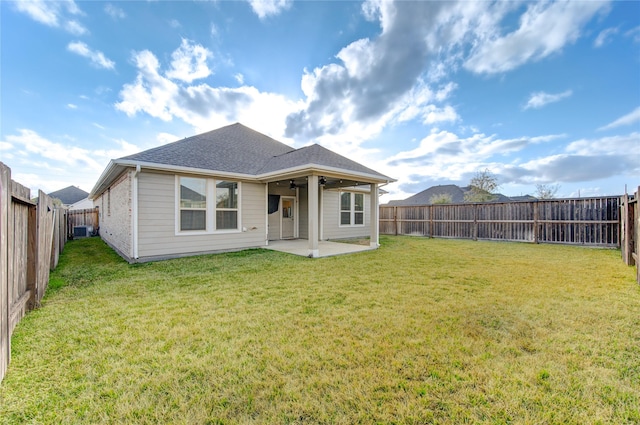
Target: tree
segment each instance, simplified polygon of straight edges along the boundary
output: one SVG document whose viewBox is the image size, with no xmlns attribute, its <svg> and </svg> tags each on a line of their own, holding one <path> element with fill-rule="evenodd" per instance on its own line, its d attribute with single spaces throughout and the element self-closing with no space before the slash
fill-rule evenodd
<svg viewBox="0 0 640 425">
<path fill-rule="evenodd" d="M 447 193 L 441 193 L 439 194 L 435 194 L 430 197 L 429 202 L 431 204 L 448 204 L 452 203 L 452 195 Z"/>
<path fill-rule="evenodd" d="M 479 171 L 471 180 L 469 186 L 469 190 L 464 195 L 464 200 L 467 202 L 488 202 L 493 200 L 496 198 L 495 193 L 499 186 L 497 178 L 488 168 L 483 171 Z"/>
<path fill-rule="evenodd" d="M 553 185 L 545 184 L 536 184 L 536 197 L 539 199 L 553 199 L 556 195 L 560 187 L 561 186 L 557 184 Z"/>
</svg>

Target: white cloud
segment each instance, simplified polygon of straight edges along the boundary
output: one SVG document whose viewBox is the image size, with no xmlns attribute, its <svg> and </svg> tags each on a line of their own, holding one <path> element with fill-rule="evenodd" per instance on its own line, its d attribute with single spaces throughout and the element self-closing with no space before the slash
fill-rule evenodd
<svg viewBox="0 0 640 425">
<path fill-rule="evenodd" d="M 7 141 L 15 145 L 18 150 L 18 154 L 25 154 L 36 155 L 40 158 L 57 162 L 69 166 L 75 166 L 81 164 L 97 169 L 101 166 L 89 155 L 89 151 L 85 149 L 53 142 L 41 136 L 33 130 L 25 129 L 18 129 L 19 134 L 6 136 Z"/>
<path fill-rule="evenodd" d="M 634 132 L 629 135 L 577 140 L 563 146 L 556 144 L 557 152 L 531 158 L 528 154 L 519 159 L 516 155 L 540 143 L 546 143 L 566 138 L 564 134 L 502 139 L 495 136 L 476 133 L 468 137 L 461 137 L 453 132 L 433 130 L 414 149 L 396 154 L 375 168 L 391 176 L 400 177 L 399 182 L 387 188 L 393 192 L 392 199 L 399 199 L 439 182 L 466 184 L 477 170 L 488 168 L 498 176 L 501 184 L 515 185 L 539 183 L 566 183 L 597 180 L 617 175 L 633 175 L 640 172 L 640 133 Z M 508 161 L 503 158 L 507 155 L 513 158 Z"/>
<path fill-rule="evenodd" d="M 38 0 L 31 0 L 27 1 L 22 1 L 14 2 L 15 9 L 26 14 L 32 19 L 45 25 L 55 28 L 61 28 L 75 35 L 82 35 L 88 33 L 88 30 L 81 24 L 75 20 L 71 19 L 69 15 L 82 15 L 82 12 L 73 0 L 58 1 Z"/>
<path fill-rule="evenodd" d="M 459 117 L 454 108 L 447 104 L 444 108 L 438 108 L 433 105 L 429 105 L 426 109 L 423 123 L 430 125 L 440 122 L 447 122 L 445 121 L 453 122 L 457 121 Z"/>
<path fill-rule="evenodd" d="M 604 7 L 602 3 L 569 2 L 555 3 L 544 2 L 526 3 L 525 8 L 519 2 L 420 2 L 369 0 L 362 5 L 363 16 L 371 21 L 379 21 L 380 35 L 354 41 L 338 51 L 335 62 L 304 71 L 300 85 L 305 96 L 305 107 L 287 117 L 287 136 L 306 141 L 339 137 L 346 133 L 361 142 L 398 122 L 421 119 L 424 124 L 431 125 L 444 121 L 453 122 L 461 120 L 453 106 L 445 104 L 457 86 L 449 78 L 462 65 L 475 73 L 503 72 L 561 51 L 564 46 L 577 40 L 587 22 Z M 529 107 L 535 107 L 570 96 L 571 91 L 558 94 L 541 93 L 531 100 Z M 517 29 L 505 35 L 506 19 L 515 15 L 521 15 Z"/>
<path fill-rule="evenodd" d="M 451 82 L 437 89 L 424 82 L 425 71 L 429 69 L 431 54 L 449 43 L 458 43 L 462 35 L 444 30 L 452 16 L 468 12 L 449 2 L 385 2 L 371 1 L 363 4 L 363 11 L 368 19 L 379 19 L 382 33 L 377 37 L 356 40 L 339 51 L 335 58 L 341 62 L 328 64 L 305 72 L 302 78 L 301 86 L 306 99 L 304 108 L 287 117 L 287 136 L 307 141 L 322 138 L 341 138 L 346 134 L 355 142 L 361 142 L 376 135 L 387 126 L 397 122 L 412 120 L 421 117 L 425 120 L 435 122 L 445 117 L 442 112 L 446 112 L 447 119 L 453 119 L 453 110 L 437 104 L 445 101 L 456 86 Z M 476 7 L 474 2 L 470 7 Z"/>
<path fill-rule="evenodd" d="M 290 8 L 294 0 L 247 0 L 251 6 L 254 12 L 261 19 L 263 19 L 270 16 L 274 16 L 279 14 L 283 11 Z"/>
<path fill-rule="evenodd" d="M 78 107 L 77 105 L 70 103 L 66 105 L 68 106 L 67 107 L 70 109 L 77 109 Z"/>
<path fill-rule="evenodd" d="M 176 29 L 181 27 L 181 23 L 177 20 L 175 19 L 173 19 L 169 21 L 169 25 L 173 28 Z"/>
<path fill-rule="evenodd" d="M 581 1 L 577 2 L 539 2 L 529 3 L 527 10 L 520 18 L 520 24 L 518 29 L 506 35 L 495 32 L 488 40 L 476 45 L 471 54 L 464 64 L 465 68 L 477 73 L 497 73 L 509 71 L 527 62 L 536 61 L 558 52 L 566 45 L 574 42 L 581 36 L 581 28 L 597 13 L 606 7 L 607 3 L 594 1 Z"/>
<path fill-rule="evenodd" d="M 200 44 L 193 44 L 188 40 L 183 38 L 180 47 L 172 53 L 171 69 L 165 75 L 172 79 L 177 79 L 189 83 L 196 79 L 200 79 L 205 78 L 212 73 L 207 64 L 207 60 L 213 56 L 211 52 Z"/>
<path fill-rule="evenodd" d="M 632 38 L 635 43 L 640 43 L 640 26 L 638 26 L 634 28 L 625 32 L 625 36 L 630 37 Z"/>
<path fill-rule="evenodd" d="M 640 121 L 640 107 L 637 107 L 636 109 L 629 113 L 602 127 L 597 129 L 601 131 L 603 130 L 607 130 L 615 128 L 622 126 L 630 125 L 636 122 Z"/>
<path fill-rule="evenodd" d="M 120 93 L 121 101 L 115 104 L 116 108 L 131 116 L 142 113 L 167 121 L 177 118 L 194 127 L 197 132 L 206 131 L 237 121 L 261 131 L 284 142 L 291 142 L 283 137 L 286 116 L 301 106 L 279 94 L 261 92 L 254 87 L 244 86 L 235 88 L 213 87 L 207 84 L 190 85 L 183 74 L 170 73 L 162 74 L 160 63 L 154 54 L 149 51 L 134 53 L 134 61 L 139 71 L 134 82 L 124 85 Z M 181 77 L 174 80 L 169 75 Z"/>
<path fill-rule="evenodd" d="M 64 26 L 65 30 L 74 35 L 78 36 L 87 34 L 89 32 L 83 25 L 78 22 L 74 20 L 70 20 L 66 22 Z"/>
<path fill-rule="evenodd" d="M 619 135 L 594 139 L 580 139 L 569 144 L 566 149 L 566 152 L 579 155 L 628 155 L 640 159 L 640 132 L 635 132 L 628 135 Z"/>
<path fill-rule="evenodd" d="M 157 134 L 156 139 L 159 143 L 161 145 L 163 145 L 169 143 L 174 142 L 180 139 L 181 138 L 177 136 L 169 133 L 163 132 Z"/>
<path fill-rule="evenodd" d="M 34 191 L 38 188 L 46 192 L 50 192 L 71 185 L 81 185 L 88 191 L 104 169 L 110 159 L 124 156 L 140 151 L 136 146 L 121 139 L 113 140 L 108 140 L 106 149 L 92 150 L 70 144 L 53 141 L 29 129 L 18 129 L 16 134 L 6 135 L 6 141 L 0 141 L 0 147 L 10 146 L 12 153 L 12 162 L 11 166 L 13 178 Z M 30 170 L 38 170 L 35 174 Z M 82 176 L 79 182 L 77 176 Z"/>
<path fill-rule="evenodd" d="M 177 97 L 179 88 L 175 83 L 159 74 L 159 63 L 156 57 L 150 51 L 147 50 L 134 54 L 134 59 L 138 72 L 135 83 L 125 84 L 120 94 L 122 101 L 116 104 L 116 108 L 126 113 L 127 115 L 132 116 L 139 112 L 145 112 L 153 117 L 161 119 L 164 121 L 170 121 L 173 115 L 169 110 L 173 104 L 172 98 Z"/>
<path fill-rule="evenodd" d="M 243 74 L 239 73 L 236 73 L 234 76 L 234 77 L 239 84 L 242 85 L 244 84 L 244 78 Z"/>
<path fill-rule="evenodd" d="M 524 107 L 525 110 L 531 108 L 538 109 L 550 103 L 554 103 L 569 97 L 573 94 L 571 90 L 567 90 L 556 94 L 552 94 L 544 92 L 536 92 L 531 94 L 529 99 Z"/>
<path fill-rule="evenodd" d="M 598 48 L 603 46 L 610 41 L 611 37 L 619 31 L 618 28 L 609 28 L 600 32 L 594 41 L 594 47 Z"/>
<path fill-rule="evenodd" d="M 117 20 L 118 19 L 124 19 L 126 16 L 125 12 L 120 8 L 110 3 L 107 3 L 104 8 L 105 13 L 106 13 L 112 18 Z"/>
<path fill-rule="evenodd" d="M 115 62 L 105 57 L 105 55 L 100 51 L 95 50 L 91 50 L 84 42 L 71 42 L 67 47 L 68 50 L 81 56 L 88 58 L 93 65 L 100 68 L 109 69 L 115 69 Z"/>
</svg>

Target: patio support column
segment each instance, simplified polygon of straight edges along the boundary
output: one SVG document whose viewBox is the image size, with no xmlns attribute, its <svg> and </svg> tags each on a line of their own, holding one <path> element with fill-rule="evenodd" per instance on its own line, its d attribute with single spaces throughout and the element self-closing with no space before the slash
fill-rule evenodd
<svg viewBox="0 0 640 425">
<path fill-rule="evenodd" d="M 379 248 L 379 205 L 378 188 L 378 184 L 372 183 L 370 185 L 370 246 L 373 248 Z"/>
<path fill-rule="evenodd" d="M 319 256 L 319 206 L 318 199 L 319 195 L 318 176 L 314 175 L 308 176 L 308 231 L 309 257 L 315 258 Z"/>
</svg>

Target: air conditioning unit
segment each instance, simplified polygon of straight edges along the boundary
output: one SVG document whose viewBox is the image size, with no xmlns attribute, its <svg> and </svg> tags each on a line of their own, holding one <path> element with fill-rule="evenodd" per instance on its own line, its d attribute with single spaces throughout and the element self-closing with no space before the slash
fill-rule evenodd
<svg viewBox="0 0 640 425">
<path fill-rule="evenodd" d="M 73 234 L 74 238 L 90 237 L 91 233 L 92 230 L 90 226 L 75 226 L 73 229 Z"/>
</svg>

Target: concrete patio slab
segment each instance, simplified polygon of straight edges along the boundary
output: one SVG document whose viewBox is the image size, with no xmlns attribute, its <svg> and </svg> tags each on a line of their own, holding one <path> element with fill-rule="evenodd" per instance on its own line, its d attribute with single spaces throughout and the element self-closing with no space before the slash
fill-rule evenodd
<svg viewBox="0 0 640 425">
<path fill-rule="evenodd" d="M 347 243 L 342 243 L 327 241 L 320 241 L 318 246 L 319 252 L 319 257 L 325 257 L 352 253 L 366 251 L 376 249 L 366 245 L 362 245 Z M 268 245 L 264 248 L 306 257 L 309 257 L 309 244 L 307 239 L 296 239 L 294 240 L 283 240 L 269 241 Z"/>
</svg>

